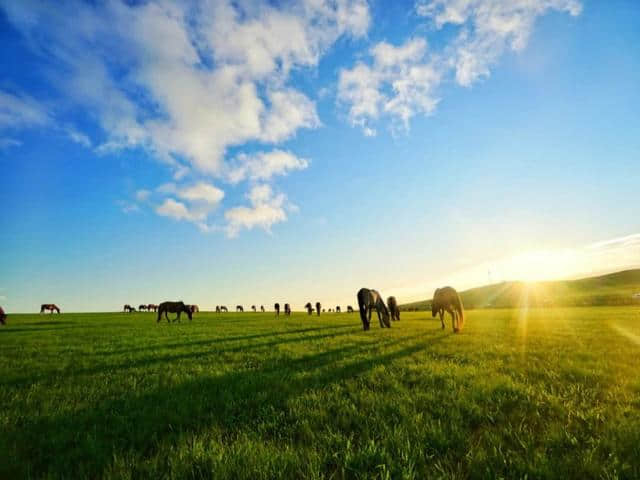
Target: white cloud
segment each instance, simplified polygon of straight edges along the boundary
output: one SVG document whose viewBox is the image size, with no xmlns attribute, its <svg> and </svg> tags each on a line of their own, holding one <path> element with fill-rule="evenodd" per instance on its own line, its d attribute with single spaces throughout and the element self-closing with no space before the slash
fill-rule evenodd
<svg viewBox="0 0 640 480">
<path fill-rule="evenodd" d="M 273 225 L 287 220 L 287 212 L 292 206 L 294 211 L 296 207 L 289 204 L 285 195 L 281 193 L 275 195 L 270 186 L 266 184 L 262 184 L 252 187 L 247 196 L 251 206 L 241 206 L 232 208 L 226 211 L 224 216 L 227 222 L 225 230 L 229 237 L 234 237 L 243 229 L 261 228 L 267 232 L 270 232 Z"/>
<path fill-rule="evenodd" d="M 89 137 L 85 134 L 79 131 L 75 128 L 71 126 L 66 126 L 65 130 L 70 139 L 76 143 L 77 143 L 84 147 L 89 148 L 93 145 Z"/>
<path fill-rule="evenodd" d="M 13 138 L 7 137 L 2 137 L 4 138 L 0 138 L 0 150 L 8 149 L 12 147 L 16 147 L 22 145 L 22 141 Z"/>
<path fill-rule="evenodd" d="M 371 60 L 367 62 L 359 61 L 350 69 L 341 69 L 339 82 L 338 101 L 348 108 L 348 118 L 352 125 L 361 127 L 366 136 L 376 135 L 372 124 L 383 116 L 390 118 L 395 129 L 398 123 L 406 129 L 412 117 L 418 114 L 430 114 L 435 110 L 438 100 L 436 89 L 451 72 L 459 85 L 469 86 L 481 78 L 489 76 L 491 68 L 506 50 L 520 51 L 526 46 L 537 18 L 552 10 L 567 12 L 574 17 L 581 12 L 581 2 L 574 0 L 418 0 L 415 5 L 416 13 L 432 22 L 437 30 L 448 24 L 455 29 L 453 40 L 438 52 L 428 51 L 426 41 L 421 38 L 413 38 L 398 46 L 381 41 L 369 50 Z"/>
<path fill-rule="evenodd" d="M 41 104 L 34 99 L 26 95 L 14 94 L 0 90 L 0 129 L 19 129 L 38 126 L 43 126 L 49 123 L 51 119 Z"/>
<path fill-rule="evenodd" d="M 214 206 L 218 204 L 224 197 L 224 192 L 215 186 L 200 182 L 200 183 L 190 186 L 178 191 L 178 195 L 184 199 L 193 202 L 203 202 L 209 205 Z"/>
<path fill-rule="evenodd" d="M 142 202 L 144 202 L 148 200 L 152 193 L 152 192 L 146 189 L 139 189 L 138 191 L 137 189 L 135 196 L 137 201 Z"/>
<path fill-rule="evenodd" d="M 191 210 L 183 203 L 171 198 L 166 198 L 163 203 L 156 208 L 156 212 L 158 215 L 165 216 L 178 220 L 184 220 L 196 222 L 200 222 L 206 219 L 206 212 L 201 210 Z"/>
<path fill-rule="evenodd" d="M 230 165 L 229 170 L 226 176 L 229 182 L 233 183 L 237 183 L 248 178 L 252 180 L 268 180 L 277 175 L 285 175 L 291 171 L 306 169 L 311 162 L 307 159 L 298 157 L 290 152 L 281 150 L 275 150 L 270 152 L 259 152 L 251 155 L 242 153 L 238 155 Z"/>
</svg>

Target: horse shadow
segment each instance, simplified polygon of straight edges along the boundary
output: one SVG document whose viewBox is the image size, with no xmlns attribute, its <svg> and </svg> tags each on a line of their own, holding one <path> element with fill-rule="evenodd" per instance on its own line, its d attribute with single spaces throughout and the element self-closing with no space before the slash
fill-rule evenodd
<svg viewBox="0 0 640 480">
<path fill-rule="evenodd" d="M 375 342 L 365 341 L 317 353 L 304 355 L 293 360 L 279 358 L 270 360 L 258 368 L 248 367 L 214 376 L 203 375 L 173 386 L 161 386 L 150 392 L 128 394 L 117 398 L 107 398 L 88 407 L 59 413 L 50 417 L 30 417 L 9 427 L 0 438 L 0 448 L 9 460 L 0 467 L 0 477 L 13 478 L 32 476 L 73 477 L 77 476 L 102 477 L 116 456 L 121 458 L 141 452 L 149 458 L 169 444 L 177 444 L 185 434 L 196 434 L 214 429 L 231 438 L 236 433 L 272 418 L 281 411 L 286 420 L 289 401 L 308 392 L 359 376 L 379 366 L 389 366 L 391 362 L 412 355 L 446 339 L 449 335 L 433 335 L 425 341 L 423 334 L 410 337 L 393 338 Z M 381 348 L 397 348 L 381 355 L 353 358 Z M 91 460 L 87 460 L 87 450 L 92 451 Z"/>
</svg>

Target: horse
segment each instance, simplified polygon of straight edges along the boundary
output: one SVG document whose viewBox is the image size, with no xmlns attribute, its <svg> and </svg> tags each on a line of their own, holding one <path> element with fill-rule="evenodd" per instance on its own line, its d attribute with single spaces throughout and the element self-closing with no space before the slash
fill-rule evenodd
<svg viewBox="0 0 640 480">
<path fill-rule="evenodd" d="M 190 305 L 191 313 L 199 313 L 199 307 L 196 305 Z"/>
<path fill-rule="evenodd" d="M 58 306 L 54 304 L 43 304 L 41 305 L 40 314 L 44 313 L 45 310 L 49 310 L 52 315 L 55 310 L 58 314 L 60 314 L 60 310 Z"/>
<path fill-rule="evenodd" d="M 150 313 L 151 311 L 156 312 L 158 308 L 158 305 L 153 304 L 149 304 L 147 305 L 147 309 Z"/>
<path fill-rule="evenodd" d="M 252 305 L 251 308 L 254 313 L 257 312 L 257 309 L 255 305 Z"/>
<path fill-rule="evenodd" d="M 123 308 L 123 311 L 130 313 L 134 312 L 136 311 L 134 307 L 132 307 L 128 304 L 125 304 Z"/>
<path fill-rule="evenodd" d="M 313 308 L 310 302 L 308 302 L 305 306 L 304 308 L 307 310 L 308 314 L 308 315 L 312 315 L 313 311 Z"/>
<path fill-rule="evenodd" d="M 432 305 L 432 318 L 439 314 L 441 321 L 442 329 L 445 329 L 444 316 L 445 310 L 452 316 L 452 325 L 454 333 L 457 333 L 461 331 L 464 325 L 464 308 L 460 297 L 457 291 L 453 287 L 446 287 L 436 289 L 433 296 Z"/>
<path fill-rule="evenodd" d="M 223 312 L 227 312 L 228 314 L 228 308 L 225 306 L 220 306 L 220 311 Z"/>
<path fill-rule="evenodd" d="M 265 309 L 264 305 L 261 305 L 260 308 L 262 313 L 266 312 L 265 311 Z"/>
<path fill-rule="evenodd" d="M 289 304 L 287 303 L 285 303 L 284 308 L 284 312 L 286 316 L 290 316 L 291 314 L 291 309 Z"/>
<path fill-rule="evenodd" d="M 236 308 L 236 312 L 244 312 L 244 310 L 242 306 L 241 305 L 237 305 Z"/>
<path fill-rule="evenodd" d="M 216 313 L 220 313 L 221 309 L 220 311 L 220 306 L 216 305 L 215 310 Z"/>
<path fill-rule="evenodd" d="M 6 325 L 6 320 L 7 316 L 2 307 L 0 307 L 0 324 L 5 325 Z"/>
<path fill-rule="evenodd" d="M 168 302 L 163 302 L 159 305 L 158 310 L 157 323 L 159 323 L 161 319 L 163 312 L 168 323 L 170 321 L 167 313 L 176 313 L 177 317 L 172 322 L 180 321 L 181 312 L 185 312 L 187 314 L 190 321 L 192 320 L 192 311 L 190 305 L 185 305 L 183 301 L 174 302 L 170 302 L 166 301 Z"/>
<path fill-rule="evenodd" d="M 365 331 L 370 329 L 370 322 L 373 308 L 376 310 L 380 325 L 381 328 L 391 328 L 390 317 L 389 312 L 381 296 L 377 291 L 372 289 L 363 288 L 358 291 L 357 296 L 360 315 L 363 325 Z"/>
<path fill-rule="evenodd" d="M 316 310 L 318 316 L 320 316 L 321 310 L 321 306 L 320 302 L 316 302 L 315 306 Z"/>
<path fill-rule="evenodd" d="M 139 305 L 138 310 L 143 311 L 143 310 L 147 310 L 147 306 L 145 305 Z"/>
<path fill-rule="evenodd" d="M 275 315 L 276 316 L 278 317 L 280 313 L 280 305 L 279 303 L 275 303 L 274 305 Z"/>
<path fill-rule="evenodd" d="M 349 305 L 348 307 L 347 305 L 347 313 L 354 313 L 354 311 L 353 307 Z"/>
<path fill-rule="evenodd" d="M 335 312 L 337 313 L 341 313 L 341 308 L 340 306 L 336 306 L 335 308 Z"/>
<path fill-rule="evenodd" d="M 387 300 L 387 305 L 390 312 L 391 318 L 391 319 L 395 321 L 399 321 L 400 319 L 400 311 L 397 302 L 396 298 L 394 296 L 390 296 Z"/>
</svg>

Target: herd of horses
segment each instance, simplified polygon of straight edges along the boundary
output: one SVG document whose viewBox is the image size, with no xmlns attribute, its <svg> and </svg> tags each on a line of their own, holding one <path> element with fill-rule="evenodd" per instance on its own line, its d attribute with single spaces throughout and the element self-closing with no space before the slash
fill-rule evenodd
<svg viewBox="0 0 640 480">
<path fill-rule="evenodd" d="M 375 310 L 381 328 L 391 328 L 391 321 L 400 321 L 400 310 L 395 296 L 388 297 L 386 304 L 378 291 L 367 288 L 361 288 L 357 293 L 357 299 L 361 322 L 365 331 L 369 330 L 373 311 Z M 440 316 L 442 329 L 446 328 L 444 318 L 446 312 L 451 315 L 453 331 L 457 333 L 463 328 L 465 316 L 462 301 L 457 291 L 451 287 L 444 287 L 435 290 L 431 304 L 432 317 Z M 157 322 L 161 321 L 163 314 L 168 323 L 170 321 L 168 313 L 173 313 L 177 316 L 173 321 L 180 321 L 181 314 L 185 313 L 191 321 L 194 314 L 200 311 L 198 306 L 186 304 L 182 301 L 172 302 L 168 301 L 158 304 L 142 304 L 137 307 L 139 311 L 157 312 Z M 319 315 L 325 311 L 320 302 L 313 304 L 309 301 L 304 307 L 309 315 Z M 41 304 L 40 314 L 46 311 L 60 313 L 60 308 L 54 304 Z M 6 325 L 7 315 L 0 306 L 0 325 Z M 283 310 L 285 316 L 291 316 L 291 308 L 289 303 L 284 303 Z M 217 305 L 215 309 L 216 313 L 228 312 L 228 308 L 223 305 Z M 126 303 L 123 308 L 124 312 L 132 313 L 137 309 Z M 279 303 L 274 303 L 275 316 L 279 317 L 281 309 Z M 341 313 L 341 307 L 336 305 L 335 309 L 329 307 L 329 312 Z M 243 305 L 236 305 L 236 312 L 244 312 Z M 353 313 L 354 309 L 350 304 L 347 308 L 347 313 Z M 257 312 L 257 305 L 251 305 L 251 311 Z M 260 305 L 260 312 L 266 312 L 264 305 Z"/>
</svg>

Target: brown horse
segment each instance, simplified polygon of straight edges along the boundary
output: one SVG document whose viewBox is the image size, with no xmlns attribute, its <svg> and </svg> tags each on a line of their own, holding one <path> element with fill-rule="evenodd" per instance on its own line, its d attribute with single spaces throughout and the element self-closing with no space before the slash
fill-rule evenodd
<svg viewBox="0 0 640 480">
<path fill-rule="evenodd" d="M 123 311 L 126 312 L 131 313 L 136 311 L 136 309 L 128 304 L 125 304 L 123 308 Z"/>
<path fill-rule="evenodd" d="M 0 324 L 5 325 L 6 325 L 6 320 L 7 316 L 2 307 L 0 307 Z"/>
<path fill-rule="evenodd" d="M 464 308 L 460 297 L 457 291 L 451 287 L 445 287 L 435 290 L 432 302 L 432 318 L 439 314 L 441 321 L 442 329 L 445 329 L 444 316 L 444 311 L 448 312 L 452 318 L 452 326 L 455 333 L 461 331 L 464 325 Z"/>
<path fill-rule="evenodd" d="M 41 314 L 45 312 L 45 310 L 49 310 L 52 315 L 55 310 L 58 314 L 60 314 L 60 310 L 58 306 L 54 304 L 42 304 L 41 307 L 40 312 Z"/>
<path fill-rule="evenodd" d="M 348 307 L 347 305 L 347 313 L 354 313 L 354 311 L 353 307 L 349 305 Z"/>
<path fill-rule="evenodd" d="M 316 310 L 318 316 L 320 316 L 321 310 L 321 306 L 320 302 L 316 302 L 315 306 Z"/>
<path fill-rule="evenodd" d="M 287 303 L 285 303 L 284 308 L 284 312 L 286 316 L 290 316 L 291 314 L 291 309 L 289 304 Z"/>
<path fill-rule="evenodd" d="M 391 328 L 390 317 L 389 312 L 381 296 L 377 291 L 372 289 L 363 288 L 358 291 L 357 296 L 361 320 L 362 321 L 364 331 L 369 330 L 372 312 L 373 308 L 376 310 L 381 328 Z"/>
<path fill-rule="evenodd" d="M 149 304 L 147 305 L 147 309 L 150 313 L 151 311 L 156 312 L 158 308 L 158 305 L 153 304 Z"/>
<path fill-rule="evenodd" d="M 274 305 L 275 315 L 276 316 L 278 317 L 280 313 L 280 305 L 279 303 L 275 303 Z"/>
<path fill-rule="evenodd" d="M 243 306 L 239 305 L 237 305 L 236 308 L 236 312 L 244 312 Z"/>
<path fill-rule="evenodd" d="M 304 308 L 307 310 L 308 314 L 308 315 L 312 315 L 313 311 L 313 308 L 310 302 L 308 302 L 305 306 Z"/>
<path fill-rule="evenodd" d="M 399 321 L 400 319 L 400 311 L 397 302 L 396 298 L 394 296 L 390 296 L 387 300 L 387 305 L 390 312 L 391 318 L 391 319 L 395 321 Z"/>
<path fill-rule="evenodd" d="M 177 317 L 172 322 L 180 321 L 180 317 L 182 312 L 186 313 L 190 321 L 192 320 L 192 313 L 190 305 L 186 305 L 181 301 L 176 302 L 164 302 L 160 304 L 158 310 L 157 323 L 159 323 L 161 319 L 163 312 L 168 323 L 170 321 L 167 313 L 176 313 Z"/>
<path fill-rule="evenodd" d="M 260 308 L 262 313 L 266 312 L 265 311 L 265 309 L 264 305 L 261 305 Z"/>
</svg>

